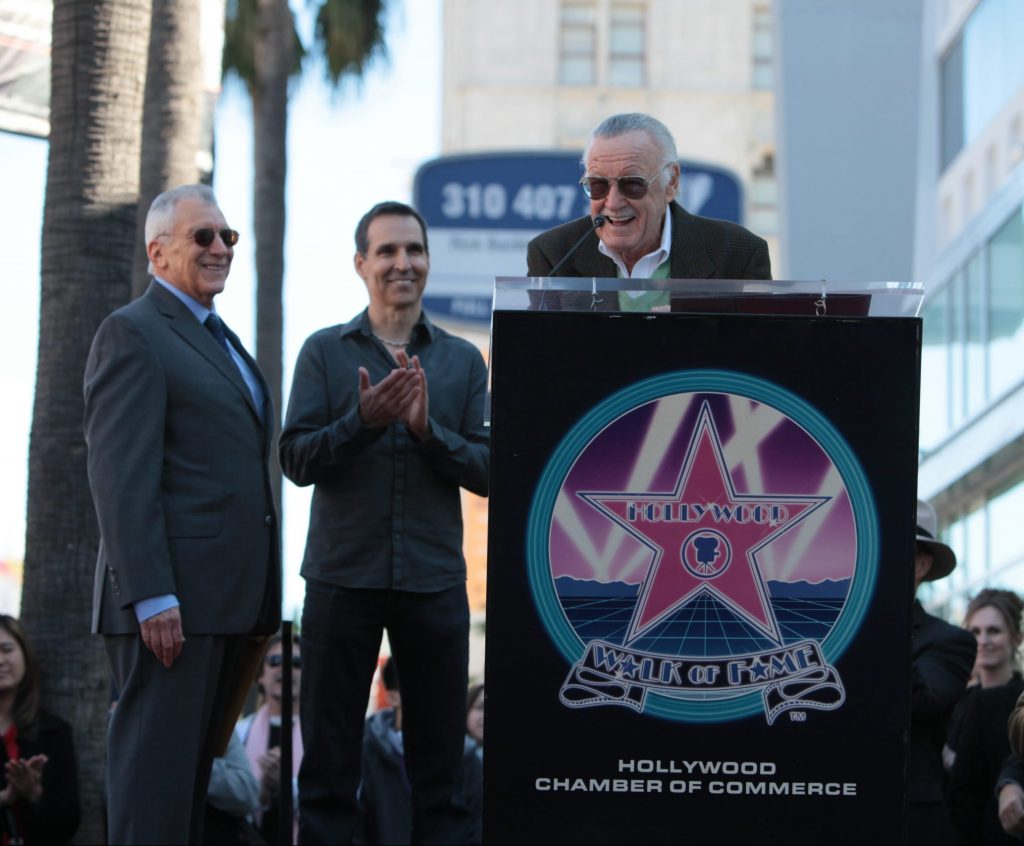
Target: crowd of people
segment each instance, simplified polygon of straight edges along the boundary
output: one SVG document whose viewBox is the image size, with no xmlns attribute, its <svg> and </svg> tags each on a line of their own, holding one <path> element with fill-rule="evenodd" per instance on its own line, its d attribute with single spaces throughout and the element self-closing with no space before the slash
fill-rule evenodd
<svg viewBox="0 0 1024 846">
<path fill-rule="evenodd" d="M 961 629 L 928 614 L 915 599 L 913 613 L 912 716 L 908 787 L 908 834 L 910 842 L 981 844 L 1016 842 L 1024 832 L 1024 767 L 1017 756 L 1022 750 L 1024 732 L 1014 741 L 1014 720 L 1024 725 L 1024 684 L 1020 664 L 1024 602 L 1010 590 L 985 588 L 969 601 Z M 956 568 L 955 552 L 937 537 L 935 512 L 927 502 L 918 501 L 914 591 L 924 582 L 944 578 Z"/>
</svg>

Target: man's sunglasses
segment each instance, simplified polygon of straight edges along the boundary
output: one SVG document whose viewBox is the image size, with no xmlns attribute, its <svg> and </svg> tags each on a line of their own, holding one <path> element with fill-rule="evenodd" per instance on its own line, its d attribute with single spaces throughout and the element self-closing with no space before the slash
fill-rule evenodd
<svg viewBox="0 0 1024 846">
<path fill-rule="evenodd" d="M 619 192 L 624 198 L 632 200 L 639 200 L 647 195 L 650 185 L 654 180 L 668 164 L 661 167 L 649 180 L 639 176 L 629 176 L 619 177 L 614 180 L 617 184 Z M 579 180 L 584 192 L 589 199 L 596 200 L 602 200 L 608 196 L 610 189 L 610 179 L 603 177 L 594 177 L 585 175 Z"/>
<path fill-rule="evenodd" d="M 279 668 L 283 663 L 283 656 L 280 654 L 275 654 L 267 657 L 265 662 L 272 668 Z M 292 669 L 301 669 L 301 657 L 298 655 L 293 655 L 292 660 Z"/>
<path fill-rule="evenodd" d="M 239 239 L 239 233 L 233 229 L 227 228 L 216 230 L 209 228 L 200 228 L 193 231 L 190 237 L 199 246 L 205 248 L 210 246 L 213 242 L 215 237 L 219 235 L 225 246 L 232 247 L 236 245 Z"/>
</svg>

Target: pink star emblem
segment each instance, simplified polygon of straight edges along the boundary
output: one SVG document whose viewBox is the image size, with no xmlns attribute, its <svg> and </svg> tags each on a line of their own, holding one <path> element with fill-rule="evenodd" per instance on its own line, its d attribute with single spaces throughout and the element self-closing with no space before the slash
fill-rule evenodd
<svg viewBox="0 0 1024 846">
<path fill-rule="evenodd" d="M 828 500 L 827 496 L 737 494 L 723 456 L 722 447 L 708 401 L 704 401 L 673 492 L 578 492 L 580 497 L 654 551 L 651 565 L 640 590 L 637 604 L 625 640 L 631 642 L 685 604 L 702 594 L 717 598 L 775 643 L 783 643 L 766 585 L 757 562 L 757 552 L 797 524 Z"/>
</svg>

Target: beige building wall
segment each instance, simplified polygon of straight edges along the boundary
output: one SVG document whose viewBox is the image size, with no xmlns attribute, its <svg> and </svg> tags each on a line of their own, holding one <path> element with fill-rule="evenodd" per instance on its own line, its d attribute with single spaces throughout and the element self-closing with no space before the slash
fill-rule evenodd
<svg viewBox="0 0 1024 846">
<path fill-rule="evenodd" d="M 744 188 L 746 225 L 768 240 L 774 259 L 777 252 L 774 174 L 774 97 L 771 87 L 771 61 L 774 42 L 771 0 L 444 0 L 443 154 L 503 150 L 582 149 L 590 130 L 603 118 L 618 112 L 637 111 L 650 113 L 665 123 L 675 136 L 680 157 L 724 167 L 737 174 Z M 642 24 L 642 68 L 638 84 L 614 84 L 613 54 L 622 37 L 616 38 L 612 21 L 623 15 Z M 592 80 L 578 84 L 561 82 L 571 34 L 569 20 L 591 20 Z M 782 269 L 773 262 L 777 278 Z"/>
</svg>

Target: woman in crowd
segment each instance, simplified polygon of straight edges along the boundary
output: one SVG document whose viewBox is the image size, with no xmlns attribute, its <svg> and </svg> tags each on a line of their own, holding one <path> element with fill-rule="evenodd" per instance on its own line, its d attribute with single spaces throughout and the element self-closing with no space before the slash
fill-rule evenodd
<svg viewBox="0 0 1024 846">
<path fill-rule="evenodd" d="M 975 667 L 978 685 L 966 694 L 950 777 L 949 798 L 950 813 L 962 843 L 1018 842 L 1004 835 L 999 820 L 995 787 L 999 773 L 1010 752 L 1007 730 L 1007 720 L 1024 686 L 1017 664 L 1022 639 L 1021 620 L 1024 603 L 1015 593 L 1006 590 L 984 589 L 969 603 L 965 625 L 977 638 L 978 652 Z"/>
<path fill-rule="evenodd" d="M 0 615 L 0 732 L 3 738 L 2 758 L 3 772 L 0 782 L 0 843 L 46 844 L 67 843 L 78 828 L 80 815 L 77 779 L 77 768 L 70 727 L 67 723 L 39 708 L 38 666 L 18 621 L 6 615 Z"/>
<path fill-rule="evenodd" d="M 236 732 L 243 744 L 253 772 L 260 784 L 260 802 L 262 811 L 254 815 L 257 827 L 267 843 L 277 843 L 281 805 L 280 764 L 280 749 L 282 729 L 283 644 L 280 636 L 274 636 L 269 642 L 257 681 L 261 696 L 261 704 L 254 713 L 239 722 Z M 301 671 L 301 658 L 299 638 L 295 635 L 292 646 L 292 717 L 290 721 L 292 740 L 292 766 L 293 830 L 292 843 L 296 843 L 298 828 L 297 777 L 303 754 L 303 748 L 299 720 L 299 703 L 298 699 Z"/>
</svg>

